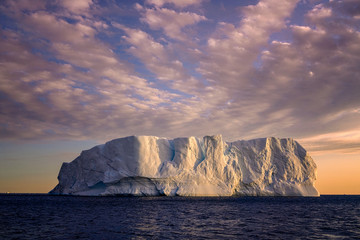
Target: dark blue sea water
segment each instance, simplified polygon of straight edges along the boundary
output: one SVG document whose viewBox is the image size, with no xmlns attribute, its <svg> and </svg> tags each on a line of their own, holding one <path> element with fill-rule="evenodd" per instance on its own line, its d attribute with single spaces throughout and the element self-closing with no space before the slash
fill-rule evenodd
<svg viewBox="0 0 360 240">
<path fill-rule="evenodd" d="M 0 239 L 7 239 L 360 239 L 360 196 L 323 196 L 315 198 L 291 197 L 241 197 L 211 198 L 159 197 L 76 197 L 37 195 L 0 195 Z"/>
</svg>

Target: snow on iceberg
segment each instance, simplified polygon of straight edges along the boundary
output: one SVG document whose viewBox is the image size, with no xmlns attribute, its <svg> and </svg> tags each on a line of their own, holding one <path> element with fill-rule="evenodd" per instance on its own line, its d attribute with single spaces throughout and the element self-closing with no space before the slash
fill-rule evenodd
<svg viewBox="0 0 360 240">
<path fill-rule="evenodd" d="M 292 139 L 264 138 L 246 141 L 224 142 L 221 135 L 206 136 L 201 139 L 193 137 L 169 139 L 152 136 L 132 136 L 116 139 L 82 152 L 79 157 L 69 163 L 63 163 L 58 176 L 59 184 L 49 194 L 87 195 L 91 196 L 96 195 L 167 196 L 231 196 L 236 195 L 259 196 L 320 196 L 314 185 L 316 178 L 316 164 L 300 144 Z"/>
</svg>

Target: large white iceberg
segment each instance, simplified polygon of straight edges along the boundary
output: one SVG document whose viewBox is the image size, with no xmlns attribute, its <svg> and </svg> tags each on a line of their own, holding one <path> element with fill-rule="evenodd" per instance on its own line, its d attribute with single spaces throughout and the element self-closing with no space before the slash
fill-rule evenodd
<svg viewBox="0 0 360 240">
<path fill-rule="evenodd" d="M 88 195 L 115 195 L 156 196 L 160 195 L 173 196 L 229 196 L 238 195 L 261 196 L 318 196 L 319 194 L 314 185 L 316 177 L 316 164 L 300 144 L 292 139 L 264 138 L 246 141 L 224 142 L 221 135 L 206 136 L 201 139 L 193 137 L 169 139 L 152 136 L 133 136 L 116 139 L 82 152 L 79 157 L 69 163 L 63 163 L 58 177 L 59 183 L 50 193 L 55 194 Z"/>
</svg>

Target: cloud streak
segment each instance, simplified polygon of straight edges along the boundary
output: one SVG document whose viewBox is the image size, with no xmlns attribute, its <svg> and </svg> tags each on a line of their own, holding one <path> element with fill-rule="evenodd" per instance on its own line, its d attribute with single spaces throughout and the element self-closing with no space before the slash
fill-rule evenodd
<svg viewBox="0 0 360 240">
<path fill-rule="evenodd" d="M 209 1 L 141 1 L 135 4 L 124 4 L 109 2 L 102 5 L 89 0 L 56 2 L 30 1 L 3 1 L 0 6 L 2 16 L 0 74 L 0 139 L 93 139 L 106 140 L 126 135 L 195 136 L 222 133 L 227 140 L 271 136 L 299 138 L 310 150 L 319 151 L 327 150 L 358 151 L 360 121 L 360 31 L 360 10 L 356 1 L 342 1 L 318 2 L 309 5 L 301 23 L 291 16 L 305 4 L 296 0 L 288 1 L 261 0 L 256 5 L 242 6 L 237 18 L 212 19 L 208 12 L 213 3 Z"/>
<path fill-rule="evenodd" d="M 201 21 L 207 20 L 206 17 L 197 14 L 192 12 L 178 12 L 174 10 L 165 8 L 144 8 L 138 5 L 137 4 L 137 9 L 142 12 L 142 16 L 141 21 L 149 25 L 151 29 L 157 30 L 162 29 L 167 36 L 173 39 L 185 41 L 186 39 L 186 34 L 182 31 L 187 26 L 195 24 Z"/>
</svg>

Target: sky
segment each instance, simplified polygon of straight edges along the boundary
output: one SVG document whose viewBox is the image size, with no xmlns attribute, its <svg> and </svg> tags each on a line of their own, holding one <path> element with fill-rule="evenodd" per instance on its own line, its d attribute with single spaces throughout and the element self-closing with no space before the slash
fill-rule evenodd
<svg viewBox="0 0 360 240">
<path fill-rule="evenodd" d="M 43 1 L 39 0 L 2 0 L 0 7 L 0 192 L 49 192 L 57 183 L 57 175 L 62 162 L 70 162 L 83 150 L 116 138 L 132 135 L 152 135 L 170 138 L 222 134 L 226 141 L 267 137 L 292 137 L 306 148 L 318 166 L 316 186 L 321 194 L 360 194 L 360 0 L 146 0 L 142 1 L 88 0 Z"/>
</svg>

